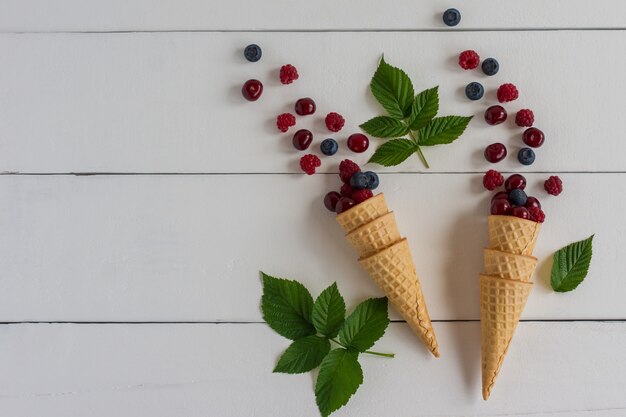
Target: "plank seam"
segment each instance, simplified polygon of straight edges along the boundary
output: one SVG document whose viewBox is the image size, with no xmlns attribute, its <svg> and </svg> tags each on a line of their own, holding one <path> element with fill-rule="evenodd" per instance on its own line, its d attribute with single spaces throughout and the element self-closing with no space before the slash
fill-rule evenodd
<svg viewBox="0 0 626 417">
<path fill-rule="evenodd" d="M 263 175 L 295 175 L 299 176 L 303 175 L 302 173 L 288 172 L 45 172 L 41 173 L 31 172 L 8 172 L 0 172 L 0 176 L 241 176 L 252 175 L 256 176 Z M 418 172 L 403 171 L 387 172 L 383 171 L 378 174 L 389 175 L 483 175 L 485 171 L 440 171 Z M 626 174 L 626 171 L 524 171 L 523 174 L 535 174 L 539 175 L 550 174 L 582 174 L 586 175 L 593 174 Z M 315 175 L 337 175 L 339 172 L 320 172 Z M 503 174 L 509 174 L 518 173 L 517 171 L 499 171 Z"/>
</svg>

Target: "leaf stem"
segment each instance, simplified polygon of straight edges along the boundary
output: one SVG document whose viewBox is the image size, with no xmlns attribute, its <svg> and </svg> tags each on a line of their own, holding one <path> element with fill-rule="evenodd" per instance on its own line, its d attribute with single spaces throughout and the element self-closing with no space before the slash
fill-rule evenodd
<svg viewBox="0 0 626 417">
<path fill-rule="evenodd" d="M 366 351 L 362 353 L 364 353 L 379 356 L 391 358 L 395 358 L 395 354 L 391 353 L 383 353 L 372 351 Z M 347 349 L 349 347 L 332 338 L 330 340 L 342 347 Z"/>
<path fill-rule="evenodd" d="M 415 135 L 413 131 L 409 130 L 409 135 L 412 140 L 418 145 L 416 151 L 421 160 L 427 169 L 431 169 L 420 147 L 419 146 L 419 142 Z"/>
</svg>

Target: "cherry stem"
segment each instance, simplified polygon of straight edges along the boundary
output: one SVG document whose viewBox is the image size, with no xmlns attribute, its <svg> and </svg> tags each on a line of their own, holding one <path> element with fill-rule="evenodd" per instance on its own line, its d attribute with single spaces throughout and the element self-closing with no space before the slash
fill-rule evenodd
<svg viewBox="0 0 626 417">
<path fill-rule="evenodd" d="M 366 351 L 362 353 L 364 353 L 379 356 L 391 358 L 395 358 L 395 354 L 391 353 L 384 353 L 372 351 Z M 347 349 L 349 347 L 345 345 L 336 340 L 331 338 L 330 340 L 342 347 Z"/>
</svg>

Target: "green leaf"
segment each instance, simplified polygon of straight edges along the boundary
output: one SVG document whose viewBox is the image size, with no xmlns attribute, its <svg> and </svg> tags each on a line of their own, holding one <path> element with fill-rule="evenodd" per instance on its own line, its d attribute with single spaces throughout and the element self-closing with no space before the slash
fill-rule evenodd
<svg viewBox="0 0 626 417">
<path fill-rule="evenodd" d="M 326 417 L 336 410 L 347 404 L 349 399 L 356 391 L 363 381 L 363 375 L 361 367 L 357 359 L 359 353 L 339 348 L 331 351 L 323 360 L 320 369 L 315 388 L 316 400 L 319 410 L 323 417 Z"/>
<path fill-rule="evenodd" d="M 353 313 L 348 316 L 341 327 L 339 334 L 339 338 L 342 343 L 348 347 L 363 352 L 372 347 L 377 340 L 383 335 L 389 323 L 387 302 L 387 298 L 382 298 L 368 299 L 357 306 Z"/>
<path fill-rule="evenodd" d="M 312 323 L 311 319 L 313 300 L 309 292 L 303 285 L 296 281 L 281 279 L 269 276 L 262 272 L 263 286 L 263 293 L 261 307 L 264 319 L 273 330 L 285 337 L 294 340 L 310 335 L 314 335 L 316 331 Z"/>
<path fill-rule="evenodd" d="M 419 145 L 426 146 L 431 146 L 441 144 L 447 144 L 452 142 L 458 138 L 465 130 L 473 116 L 468 117 L 456 116 L 446 116 L 432 119 L 427 125 L 419 130 Z"/>
<path fill-rule="evenodd" d="M 411 114 L 408 122 L 411 130 L 418 130 L 426 126 L 437 114 L 439 107 L 438 86 L 423 91 L 416 96 L 412 104 Z"/>
<path fill-rule="evenodd" d="M 287 349 L 280 358 L 273 372 L 277 372 L 293 374 L 307 372 L 319 366 L 323 359 L 330 352 L 330 343 L 328 339 L 312 335 L 294 341 Z"/>
<path fill-rule="evenodd" d="M 408 128 L 402 121 L 386 116 L 380 116 L 372 119 L 360 125 L 360 126 L 364 131 L 372 136 L 380 138 L 389 138 L 403 136 L 408 133 Z"/>
<path fill-rule="evenodd" d="M 399 119 L 404 119 L 410 115 L 414 92 L 413 86 L 411 81 L 407 74 L 403 71 L 386 63 L 383 56 L 369 86 L 374 96 L 385 109 L 392 118 Z"/>
<path fill-rule="evenodd" d="M 375 163 L 388 167 L 397 165 L 403 162 L 412 154 L 417 151 L 418 145 L 412 141 L 407 139 L 393 139 L 378 147 L 378 148 L 371 157 L 368 162 Z"/>
<path fill-rule="evenodd" d="M 337 334 L 345 316 L 345 302 L 338 289 L 335 282 L 319 295 L 313 306 L 312 315 L 312 321 L 317 331 L 321 334 L 329 338 L 334 338 Z"/>
<path fill-rule="evenodd" d="M 554 291 L 559 292 L 566 292 L 574 290 L 585 278 L 587 275 L 592 256 L 592 242 L 594 234 L 587 239 L 573 243 L 555 252 L 553 259 L 553 266 L 551 274 L 551 285 Z"/>
</svg>

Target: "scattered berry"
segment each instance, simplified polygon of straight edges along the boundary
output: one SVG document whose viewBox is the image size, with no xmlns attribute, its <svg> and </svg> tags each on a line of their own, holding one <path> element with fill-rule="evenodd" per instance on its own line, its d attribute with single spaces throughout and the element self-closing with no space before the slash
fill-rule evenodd
<svg viewBox="0 0 626 417">
<path fill-rule="evenodd" d="M 295 116 L 289 113 L 282 113 L 284 114 L 280 114 L 277 118 L 277 122 L 276 122 L 278 129 L 282 132 L 287 132 L 288 129 L 296 124 L 296 121 Z"/>
<path fill-rule="evenodd" d="M 526 181 L 525 177 L 519 174 L 512 174 L 514 175 L 509 176 L 505 182 L 504 184 L 506 192 L 510 193 L 513 189 L 517 189 L 524 190 L 526 186 Z"/>
<path fill-rule="evenodd" d="M 532 110 L 528 109 L 521 109 L 516 113 L 515 122 L 517 126 L 524 127 L 529 127 L 533 125 L 534 121 L 534 114 Z"/>
<path fill-rule="evenodd" d="M 504 102 L 508 102 L 516 100 L 519 96 L 519 93 L 517 89 L 512 83 L 507 83 L 500 86 L 497 91 L 497 95 L 498 101 L 502 103 Z"/>
<path fill-rule="evenodd" d="M 499 70 L 499 64 L 497 60 L 493 58 L 488 58 L 483 61 L 482 66 L 483 73 L 489 76 L 492 76 L 496 74 Z"/>
<path fill-rule="evenodd" d="M 483 184 L 486 189 L 491 191 L 500 186 L 504 183 L 504 179 L 501 173 L 495 170 L 490 170 L 485 173 L 483 180 Z"/>
<path fill-rule="evenodd" d="M 513 207 L 509 212 L 510 215 L 524 219 L 529 219 L 530 215 L 528 210 L 524 207 Z"/>
<path fill-rule="evenodd" d="M 525 192 L 521 189 L 514 189 L 509 192 L 508 197 L 510 203 L 514 206 L 524 206 L 527 202 L 527 196 Z"/>
<path fill-rule="evenodd" d="M 244 50 L 244 58 L 250 62 L 256 62 L 260 60 L 262 56 L 262 51 L 260 47 L 258 45 L 254 44 L 249 44 Z"/>
<path fill-rule="evenodd" d="M 461 17 L 460 11 L 454 8 L 449 8 L 443 13 L 442 18 L 443 22 L 448 26 L 452 27 L 457 25 L 460 23 Z"/>
<path fill-rule="evenodd" d="M 524 204 L 525 207 L 530 209 L 532 207 L 541 208 L 541 205 L 538 199 L 534 197 L 530 196 L 528 198 L 527 196 L 527 201 L 525 205 Z"/>
<path fill-rule="evenodd" d="M 335 132 L 339 132 L 343 127 L 345 123 L 345 120 L 340 114 L 333 112 L 327 114 L 325 118 L 325 122 L 326 126 L 330 131 Z"/>
<path fill-rule="evenodd" d="M 465 91 L 466 96 L 471 100 L 478 100 L 482 98 L 484 94 L 484 88 L 481 83 L 475 82 L 471 82 L 466 86 Z"/>
<path fill-rule="evenodd" d="M 303 156 L 300 160 L 300 166 L 303 171 L 308 175 L 314 175 L 316 168 L 321 166 L 321 162 L 319 158 L 315 155 L 311 154 L 308 154 Z"/>
<path fill-rule="evenodd" d="M 348 184 L 342 184 L 342 186 L 340 190 L 340 194 L 345 197 L 351 197 L 354 191 L 350 185 Z"/>
<path fill-rule="evenodd" d="M 362 172 L 357 172 L 351 177 L 350 182 L 350 186 L 354 189 L 359 190 L 367 188 L 368 184 L 368 178 L 366 174 Z"/>
<path fill-rule="evenodd" d="M 330 211 L 335 212 L 337 203 L 341 199 L 341 195 L 337 192 L 336 191 L 332 191 L 328 193 L 327 193 L 325 197 L 324 198 L 324 204 L 326 208 Z"/>
<path fill-rule="evenodd" d="M 299 115 L 303 116 L 306 115 L 310 115 L 314 113 L 316 109 L 316 105 L 314 101 L 310 98 L 306 97 L 307 98 L 302 98 L 298 100 L 295 104 L 295 112 Z"/>
<path fill-rule="evenodd" d="M 502 106 L 498 105 L 494 105 L 486 109 L 484 117 L 487 124 L 492 125 L 497 125 L 503 123 L 507 118 L 507 112 Z"/>
<path fill-rule="evenodd" d="M 379 185 L 379 179 L 378 175 L 374 172 L 370 171 L 368 171 L 364 173 L 367 177 L 367 188 L 371 190 L 372 190 L 376 189 Z"/>
<path fill-rule="evenodd" d="M 530 165 L 534 163 L 535 159 L 535 153 L 532 149 L 528 148 L 523 148 L 519 150 L 517 157 L 518 157 L 518 161 L 523 165 Z"/>
<path fill-rule="evenodd" d="M 342 197 L 338 202 L 336 206 L 335 212 L 338 214 L 342 213 L 346 211 L 356 205 L 355 201 L 350 198 L 346 197 Z"/>
<path fill-rule="evenodd" d="M 544 186 L 545 190 L 550 194 L 556 196 L 560 194 L 563 190 L 562 182 L 560 178 L 557 176 L 551 176 L 545 181 Z"/>
<path fill-rule="evenodd" d="M 346 159 L 340 162 L 339 169 L 339 174 L 341 179 L 344 184 L 349 184 L 352 176 L 357 172 L 361 171 L 359 166 L 355 163 L 348 159 Z"/>
<path fill-rule="evenodd" d="M 506 215 L 511 209 L 512 208 L 508 200 L 506 198 L 504 199 L 497 199 L 492 202 L 490 212 L 493 215 Z"/>
<path fill-rule="evenodd" d="M 500 199 L 504 199 L 508 201 L 508 193 L 505 191 L 500 191 L 493 195 L 491 202 L 493 203 L 496 200 Z"/>
<path fill-rule="evenodd" d="M 467 50 L 462 52 L 459 56 L 459 64 L 464 70 L 474 69 L 478 67 L 480 61 L 480 57 L 475 51 L 471 50 Z"/>
<path fill-rule="evenodd" d="M 529 213 L 529 219 L 536 222 L 541 223 L 543 223 L 545 219 L 545 213 L 539 208 L 535 207 L 531 207 L 527 209 Z"/>
<path fill-rule="evenodd" d="M 296 68 L 292 65 L 288 64 L 281 67 L 279 76 L 282 84 L 290 84 L 299 78 L 299 75 Z"/>
<path fill-rule="evenodd" d="M 302 151 L 308 149 L 313 140 L 313 135 L 310 130 L 305 129 L 297 130 L 293 136 L 292 142 L 294 147 L 298 150 Z"/>
<path fill-rule="evenodd" d="M 364 134 L 356 133 L 349 136 L 347 144 L 349 149 L 356 153 L 361 153 L 367 150 L 369 146 L 369 139 Z"/>
<path fill-rule="evenodd" d="M 364 201 L 374 196 L 371 190 L 367 189 L 362 189 L 360 190 L 353 191 L 352 198 L 356 204 L 359 204 Z"/>
<path fill-rule="evenodd" d="M 249 101 L 255 101 L 259 99 L 263 91 L 263 84 L 259 80 L 253 79 L 249 79 L 251 80 L 246 81 L 242 87 L 242 94 L 245 99 Z"/>
<path fill-rule="evenodd" d="M 333 155 L 337 152 L 338 148 L 338 144 L 335 140 L 331 138 L 326 138 L 328 139 L 323 140 L 320 145 L 320 149 L 323 154 L 329 156 Z"/>
<path fill-rule="evenodd" d="M 545 137 L 543 132 L 535 127 L 532 127 L 525 130 L 523 134 L 523 140 L 525 144 L 531 147 L 535 148 L 540 147 L 544 143 Z"/>
<path fill-rule="evenodd" d="M 485 157 L 488 162 L 495 163 L 499 162 L 505 158 L 507 154 L 507 150 L 504 144 L 500 143 L 494 143 L 487 146 L 484 152 Z"/>
</svg>

